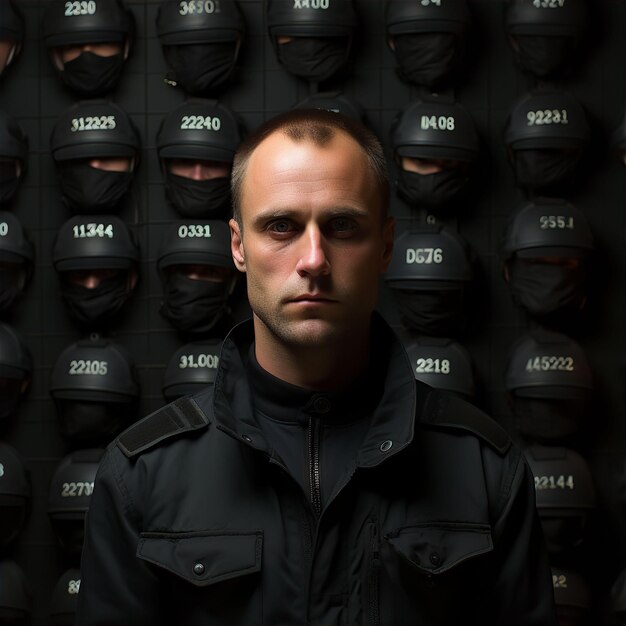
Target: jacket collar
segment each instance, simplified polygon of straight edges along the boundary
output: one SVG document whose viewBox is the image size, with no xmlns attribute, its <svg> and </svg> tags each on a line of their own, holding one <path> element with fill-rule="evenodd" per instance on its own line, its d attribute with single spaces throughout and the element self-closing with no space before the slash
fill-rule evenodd
<svg viewBox="0 0 626 626">
<path fill-rule="evenodd" d="M 417 392 L 416 382 L 406 353 L 399 340 L 381 316 L 375 313 L 372 320 L 372 344 L 380 349 L 373 349 L 372 354 L 383 360 L 380 369 L 384 374 L 383 392 L 373 412 L 369 429 L 358 452 L 357 465 L 361 467 L 373 467 L 405 448 L 413 439 L 416 410 L 423 400 Z M 254 337 L 252 319 L 233 327 L 223 343 L 213 394 L 213 411 L 218 428 L 247 444 L 271 456 L 274 452 L 256 423 L 250 385 L 246 368 L 246 358 Z"/>
</svg>

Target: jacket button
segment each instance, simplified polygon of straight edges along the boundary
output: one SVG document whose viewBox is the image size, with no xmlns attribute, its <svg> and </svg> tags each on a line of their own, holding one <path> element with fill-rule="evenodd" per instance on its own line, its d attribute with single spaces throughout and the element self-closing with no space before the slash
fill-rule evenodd
<svg viewBox="0 0 626 626">
<path fill-rule="evenodd" d="M 329 399 L 324 396 L 319 396 L 314 399 L 313 404 L 313 408 L 317 413 L 321 414 L 325 414 L 329 412 L 331 408 L 331 404 Z"/>
<path fill-rule="evenodd" d="M 386 453 L 387 452 L 392 448 L 393 444 L 394 443 L 390 440 L 386 440 L 381 443 L 379 448 L 382 453 Z"/>
<path fill-rule="evenodd" d="M 244 434 L 243 436 L 242 434 L 242 439 L 247 442 L 250 443 L 252 442 L 252 440 L 250 436 Z"/>
<path fill-rule="evenodd" d="M 429 559 L 432 564 L 432 565 L 437 566 L 441 564 L 441 558 L 439 554 L 435 552 L 434 552 L 430 554 Z"/>
<path fill-rule="evenodd" d="M 200 576 L 204 573 L 205 569 L 204 565 L 201 563 L 196 563 L 193 568 L 194 574 Z"/>
</svg>

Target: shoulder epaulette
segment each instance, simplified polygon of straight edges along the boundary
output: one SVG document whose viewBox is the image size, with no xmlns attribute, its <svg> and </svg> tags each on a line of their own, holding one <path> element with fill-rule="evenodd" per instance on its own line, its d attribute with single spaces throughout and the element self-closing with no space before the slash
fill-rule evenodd
<svg viewBox="0 0 626 626">
<path fill-rule="evenodd" d="M 117 437 L 116 444 L 129 459 L 153 447 L 162 441 L 183 433 L 200 429 L 206 427 L 211 422 L 195 401 L 189 397 L 182 397 L 154 412 L 132 425 Z"/>
<path fill-rule="evenodd" d="M 440 392 L 433 389 L 428 394 L 421 417 L 422 423 L 440 427 L 466 430 L 471 432 L 485 441 L 500 453 L 504 455 L 511 445 L 511 439 L 505 430 L 496 422 L 485 413 L 470 403 L 454 395 Z"/>
</svg>

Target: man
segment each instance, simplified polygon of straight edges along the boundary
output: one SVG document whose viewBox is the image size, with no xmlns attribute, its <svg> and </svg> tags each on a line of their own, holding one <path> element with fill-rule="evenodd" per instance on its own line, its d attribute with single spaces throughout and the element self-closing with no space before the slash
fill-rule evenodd
<svg viewBox="0 0 626 626">
<path fill-rule="evenodd" d="M 299 109 L 271 119 L 241 145 L 233 166 L 232 254 L 237 269 L 246 273 L 253 320 L 236 327 L 223 344 L 215 386 L 188 399 L 181 399 L 132 426 L 111 445 L 99 469 L 88 518 L 77 624 L 294 625 L 555 625 L 552 586 L 534 506 L 534 491 L 523 457 L 500 428 L 472 406 L 416 382 L 404 350 L 385 323 L 374 313 L 379 278 L 391 259 L 394 223 L 386 214 L 388 187 L 382 149 L 372 134 L 354 120 L 327 111 Z"/>
</svg>

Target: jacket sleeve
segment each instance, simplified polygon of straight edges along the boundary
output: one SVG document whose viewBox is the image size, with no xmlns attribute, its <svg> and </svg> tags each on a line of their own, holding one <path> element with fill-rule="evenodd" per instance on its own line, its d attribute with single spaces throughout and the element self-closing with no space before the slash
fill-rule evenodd
<svg viewBox="0 0 626 626">
<path fill-rule="evenodd" d="M 535 506 L 535 489 L 531 473 L 521 451 L 513 446 L 505 460 L 507 470 L 499 490 L 500 512 L 493 526 L 494 555 L 494 565 L 488 591 L 490 595 L 483 603 L 486 613 L 482 623 L 486 624 L 514 626 L 557 626 L 552 579 L 541 526 Z"/>
<path fill-rule="evenodd" d="M 146 625 L 155 626 L 161 622 L 159 611 L 159 581 L 146 563 L 136 557 L 139 534 L 137 519 L 140 519 L 119 468 L 129 463 L 116 446 L 111 446 L 103 457 L 98 470 L 87 516 L 81 564 L 81 579 L 76 620 L 76 626 L 116 625 L 139 626 Z"/>
</svg>

